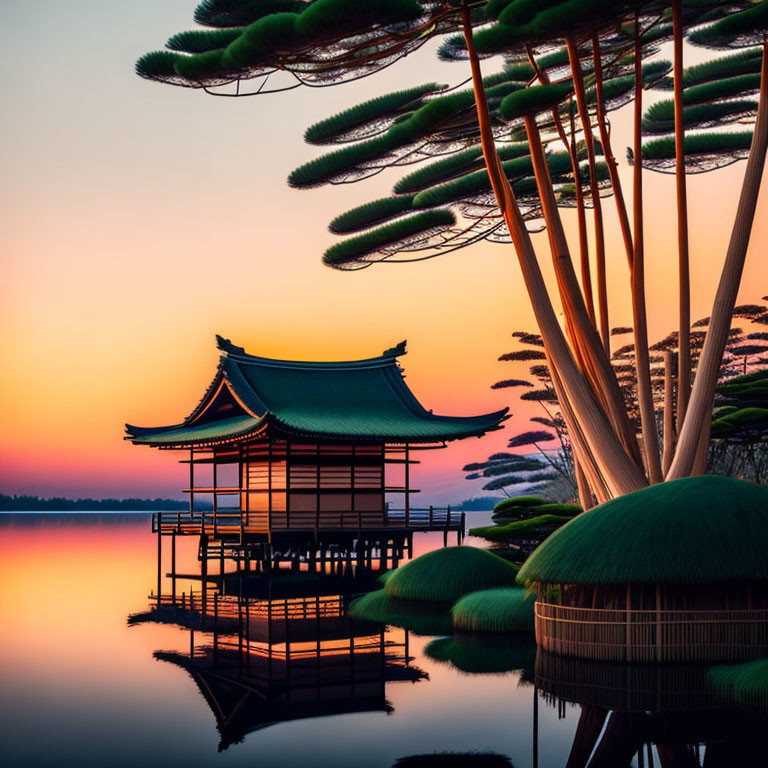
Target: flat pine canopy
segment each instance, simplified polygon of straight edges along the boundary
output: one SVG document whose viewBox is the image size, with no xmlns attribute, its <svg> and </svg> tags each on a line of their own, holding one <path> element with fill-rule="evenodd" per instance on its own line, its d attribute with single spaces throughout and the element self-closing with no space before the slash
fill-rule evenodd
<svg viewBox="0 0 768 768">
<path fill-rule="evenodd" d="M 612 500 L 579 515 L 554 533 L 534 551 L 519 572 L 518 583 L 536 582 L 570 584 L 720 584 L 739 581 L 768 582 L 768 488 L 733 478 L 717 476 L 698 476 L 661 483 Z"/>
<path fill-rule="evenodd" d="M 404 344 L 388 350 L 378 357 L 348 362 L 315 362 L 285 361 L 253 356 L 218 336 L 219 349 L 222 353 L 214 381 L 195 410 L 180 424 L 167 427 L 143 428 L 126 425 L 127 438 L 137 444 L 164 446 L 201 444 L 231 440 L 273 429 L 281 435 L 323 440 L 389 442 L 430 442 L 459 439 L 497 429 L 507 410 L 469 417 L 440 416 L 426 410 L 409 390 L 398 367 L 397 357 L 406 352 Z"/>
</svg>

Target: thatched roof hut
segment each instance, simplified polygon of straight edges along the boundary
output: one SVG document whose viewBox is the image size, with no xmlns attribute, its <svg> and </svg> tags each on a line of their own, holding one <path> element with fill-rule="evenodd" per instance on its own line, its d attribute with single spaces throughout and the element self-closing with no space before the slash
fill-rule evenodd
<svg viewBox="0 0 768 768">
<path fill-rule="evenodd" d="M 545 541 L 524 564 L 517 578 L 523 583 L 537 582 L 536 629 L 538 643 L 549 652 L 605 660 L 656 661 L 748 659 L 768 652 L 768 489 L 729 477 L 703 476 L 666 482 L 610 501 L 575 518 Z"/>
</svg>

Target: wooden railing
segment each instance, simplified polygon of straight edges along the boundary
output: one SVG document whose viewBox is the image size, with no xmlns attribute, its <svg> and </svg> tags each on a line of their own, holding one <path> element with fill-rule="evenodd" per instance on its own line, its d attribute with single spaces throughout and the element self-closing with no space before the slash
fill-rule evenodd
<svg viewBox="0 0 768 768">
<path fill-rule="evenodd" d="M 317 525 L 313 525 L 311 521 L 304 525 L 295 527 L 305 529 L 332 530 L 345 528 L 361 530 L 380 527 L 430 531 L 465 531 L 465 513 L 453 511 L 448 507 L 443 508 L 431 506 L 422 508 L 398 509 L 387 508 L 379 525 L 367 525 L 364 518 L 359 521 L 355 519 L 354 513 L 346 512 L 338 512 L 338 525 L 334 525 L 334 512 L 318 513 Z M 251 529 L 247 513 L 236 510 L 201 510 L 199 511 L 157 512 L 152 515 L 152 532 L 157 533 L 159 528 L 163 534 L 232 534 Z M 302 520 L 313 516 L 302 513 Z M 257 513 L 252 512 L 249 517 L 256 518 Z M 354 524 L 346 524 L 350 519 Z"/>
<path fill-rule="evenodd" d="M 216 612 L 220 618 L 242 618 L 246 612 L 251 619 L 266 619 L 278 621 L 345 617 L 347 606 L 343 596 L 324 596 L 293 598 L 284 598 L 268 600 L 230 596 L 223 596 L 215 592 L 204 593 L 198 589 L 175 596 L 166 594 L 159 596 L 150 595 L 153 605 L 170 606 L 183 610 L 195 611 L 213 616 Z"/>
<path fill-rule="evenodd" d="M 398 509 L 388 508 L 386 514 L 387 526 L 429 530 L 464 530 L 465 522 L 465 513 L 452 511 L 450 506 L 443 508 L 431 506 L 420 508 Z"/>
<path fill-rule="evenodd" d="M 768 654 L 768 610 L 630 610 L 582 608 L 535 602 L 535 625 L 537 642 L 545 650 L 552 653 L 597 660 L 643 662 L 695 661 L 721 661 L 740 660 Z"/>
</svg>

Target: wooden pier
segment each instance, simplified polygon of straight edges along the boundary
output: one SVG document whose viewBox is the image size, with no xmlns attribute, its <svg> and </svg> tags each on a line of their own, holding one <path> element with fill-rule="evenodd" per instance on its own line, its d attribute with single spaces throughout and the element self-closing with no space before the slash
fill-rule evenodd
<svg viewBox="0 0 768 768">
<path fill-rule="evenodd" d="M 437 531 L 458 533 L 457 544 L 462 540 L 465 532 L 465 512 L 451 511 L 450 506 L 443 508 L 430 506 L 426 508 L 386 509 L 383 519 L 373 526 L 365 524 L 360 516 L 356 525 L 344 525 L 344 512 L 324 512 L 321 520 L 320 512 L 316 512 L 314 524 L 304 529 L 295 527 L 287 528 L 274 528 L 266 534 L 259 523 L 251 524 L 250 512 L 236 510 L 159 512 L 152 515 L 152 532 L 164 535 L 205 535 L 213 538 L 238 536 L 242 542 L 247 536 L 257 540 L 267 540 L 282 533 L 311 533 L 318 538 L 342 533 L 369 534 L 375 531 L 384 532 L 403 532 L 407 533 Z"/>
<path fill-rule="evenodd" d="M 413 535 L 417 532 L 438 532 L 443 534 L 443 544 L 447 546 L 449 533 L 455 533 L 457 545 L 463 543 L 466 527 L 465 513 L 443 508 L 430 507 L 425 509 L 388 510 L 383 525 L 364 528 L 292 529 L 264 532 L 247 527 L 247 512 L 158 512 L 152 516 L 152 532 L 157 535 L 157 566 L 158 586 L 162 581 L 163 561 L 163 539 L 169 539 L 171 574 L 175 573 L 177 536 L 198 537 L 198 559 L 201 564 L 201 580 L 206 581 L 213 578 L 210 564 L 217 563 L 217 578 L 222 578 L 226 571 L 226 561 L 234 561 L 237 573 L 267 573 L 286 567 L 294 571 L 305 569 L 312 572 L 338 574 L 346 569 L 359 568 L 383 570 L 396 567 L 413 552 Z"/>
</svg>

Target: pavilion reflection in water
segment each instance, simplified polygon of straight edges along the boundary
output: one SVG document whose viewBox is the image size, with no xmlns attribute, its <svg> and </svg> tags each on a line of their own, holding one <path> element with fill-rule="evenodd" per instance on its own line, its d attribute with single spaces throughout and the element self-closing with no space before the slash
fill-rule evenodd
<svg viewBox="0 0 768 768">
<path fill-rule="evenodd" d="M 265 575 L 241 570 L 213 572 L 203 560 L 200 579 L 171 572 L 165 575 L 173 590 L 151 594 L 149 610 L 129 616 L 130 626 L 149 622 L 174 625 L 188 635 L 181 651 L 156 650 L 155 659 L 178 666 L 189 674 L 213 714 L 220 737 L 219 751 L 241 741 L 250 733 L 283 721 L 357 712 L 393 712 L 385 693 L 388 683 L 417 682 L 428 676 L 411 662 L 408 631 L 387 629 L 381 625 L 352 619 L 346 610 L 353 596 L 372 588 L 384 562 L 375 561 L 372 569 L 335 561 L 322 570 L 279 569 Z M 176 580 L 184 578 L 200 584 L 198 589 L 176 591 Z"/>
</svg>

